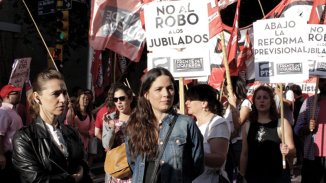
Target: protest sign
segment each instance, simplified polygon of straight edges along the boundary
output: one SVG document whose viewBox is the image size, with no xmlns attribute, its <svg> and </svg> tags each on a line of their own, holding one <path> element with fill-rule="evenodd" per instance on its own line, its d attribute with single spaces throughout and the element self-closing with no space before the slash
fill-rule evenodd
<svg viewBox="0 0 326 183">
<path fill-rule="evenodd" d="M 308 62 L 309 66 L 309 74 L 312 75 L 326 76 L 326 61 L 325 63 L 326 55 L 326 25 L 322 24 L 308 24 L 309 33 L 308 34 L 308 41 L 311 46 L 311 48 L 307 54 L 311 55 L 313 56 L 309 56 Z"/>
<path fill-rule="evenodd" d="M 207 3 L 203 3 L 200 1 L 164 1 L 162 2 L 152 2 L 144 5 L 145 22 L 146 34 L 147 47 L 149 51 L 155 50 L 163 48 L 185 48 L 191 46 L 202 46 L 208 43 L 209 39 L 209 31 L 208 12 Z"/>
<path fill-rule="evenodd" d="M 12 67 L 12 71 L 10 76 L 9 83 L 11 84 L 22 88 L 24 85 L 25 81 L 29 80 L 30 66 L 31 59 L 29 56 L 28 58 L 24 58 L 16 59 L 15 60 Z"/>
<path fill-rule="evenodd" d="M 308 68 L 308 64 L 306 55 L 311 49 L 308 43 L 308 34 L 307 25 L 304 21 L 284 18 L 278 18 L 274 19 L 260 20 L 253 24 L 254 30 L 254 46 L 255 68 L 255 76 L 256 80 L 273 83 L 284 83 L 289 81 L 296 82 L 302 81 L 308 79 L 309 75 Z"/>
</svg>

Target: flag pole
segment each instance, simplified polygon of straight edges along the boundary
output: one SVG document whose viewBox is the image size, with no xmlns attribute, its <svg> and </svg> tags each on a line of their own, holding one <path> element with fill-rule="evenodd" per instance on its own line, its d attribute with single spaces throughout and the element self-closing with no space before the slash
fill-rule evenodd
<svg viewBox="0 0 326 183">
<path fill-rule="evenodd" d="M 229 66 L 229 62 L 228 64 L 227 58 L 225 44 L 225 39 L 223 31 L 220 33 L 221 39 L 222 48 L 223 58 L 223 62 L 225 69 L 227 85 L 227 88 L 228 92 L 230 95 L 233 94 L 233 90 L 231 80 Z M 234 105 L 233 107 L 235 107 Z"/>
<path fill-rule="evenodd" d="M 39 29 L 31 13 L 26 3 L 25 4 L 25 0 L 22 0 L 23 3 L 25 7 L 26 8 L 29 15 L 39 35 L 42 41 L 42 42 L 44 45 L 51 60 L 56 70 L 59 71 L 56 65 L 49 49 L 45 42 L 41 33 L 39 30 Z"/>
<path fill-rule="evenodd" d="M 317 105 L 318 97 L 318 89 L 319 81 L 320 77 L 318 75 L 316 78 L 315 92 L 313 100 L 313 107 L 310 114 L 310 119 L 313 120 L 315 119 L 315 113 Z M 310 131 L 313 132 L 314 128 L 310 128 Z"/>
<path fill-rule="evenodd" d="M 282 139 L 281 138 L 282 142 L 283 146 L 285 143 L 285 137 L 284 122 L 284 113 L 283 98 L 283 86 L 280 82 L 278 85 L 280 89 L 279 96 L 280 100 L 280 104 L 281 112 L 280 111 L 281 117 L 281 125 Z M 282 154 L 282 161 L 283 169 L 286 169 L 286 161 L 285 156 L 286 155 Z"/>
<path fill-rule="evenodd" d="M 265 14 L 260 0 L 258 0 L 259 5 L 262 13 L 263 15 L 264 18 L 265 16 Z"/>
</svg>

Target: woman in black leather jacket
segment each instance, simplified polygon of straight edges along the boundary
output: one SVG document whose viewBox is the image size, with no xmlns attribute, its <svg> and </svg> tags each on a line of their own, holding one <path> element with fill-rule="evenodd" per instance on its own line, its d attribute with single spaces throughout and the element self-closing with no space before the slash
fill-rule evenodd
<svg viewBox="0 0 326 183">
<path fill-rule="evenodd" d="M 12 158 L 14 167 L 18 170 L 22 182 L 58 182 L 62 183 L 79 182 L 91 182 L 88 172 L 87 166 L 83 160 L 84 151 L 83 146 L 78 134 L 71 127 L 58 122 L 57 117 L 63 113 L 67 102 L 67 90 L 62 75 L 58 72 L 54 70 L 47 70 L 40 73 L 33 84 L 33 92 L 29 98 L 30 105 L 33 122 L 28 126 L 23 128 L 16 133 L 13 139 L 13 156 Z"/>
</svg>

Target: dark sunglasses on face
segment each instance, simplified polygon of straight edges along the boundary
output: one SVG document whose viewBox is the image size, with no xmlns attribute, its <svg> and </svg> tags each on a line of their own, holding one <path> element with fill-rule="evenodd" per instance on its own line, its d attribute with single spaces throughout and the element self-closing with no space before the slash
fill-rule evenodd
<svg viewBox="0 0 326 183">
<path fill-rule="evenodd" d="M 124 96 L 120 96 L 122 97 L 114 97 L 113 100 L 114 102 L 118 102 L 118 100 L 123 101 L 125 101 L 126 97 Z"/>
</svg>

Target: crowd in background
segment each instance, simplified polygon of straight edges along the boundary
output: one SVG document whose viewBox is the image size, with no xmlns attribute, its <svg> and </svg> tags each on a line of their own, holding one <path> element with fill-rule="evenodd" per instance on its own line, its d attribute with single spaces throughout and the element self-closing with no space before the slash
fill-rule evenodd
<svg viewBox="0 0 326 183">
<path fill-rule="evenodd" d="M 231 77 L 232 93 L 226 81 L 221 92 L 207 84 L 192 83 L 185 92 L 185 114 L 180 114 L 175 97 L 178 93 L 175 81 L 170 72 L 163 68 L 153 68 L 143 77 L 139 93 L 121 83 L 112 83 L 103 105 L 95 106 L 93 92 L 88 89 L 78 89 L 73 95 L 68 97 L 64 79 L 59 72 L 52 70 L 41 71 L 33 84 L 33 90 L 28 93 L 29 103 L 24 107 L 30 110 L 24 114 L 18 105 L 22 88 L 11 85 L 4 86 L 0 92 L 2 102 L 0 109 L 0 179 L 16 182 L 92 182 L 89 167 L 93 166 L 94 161 L 104 161 L 105 153 L 125 142 L 128 162 L 133 173 L 119 179 L 107 173 L 104 183 L 145 182 L 215 182 L 284 183 L 291 182 L 292 177 L 302 175 L 302 183 L 313 182 L 319 183 L 326 176 L 326 148 L 324 140 L 326 116 L 323 112 L 326 108 L 326 79 L 320 78 L 318 87 L 317 106 L 313 109 L 314 96 L 303 97 L 300 85 L 292 85 L 283 92 L 284 86 L 271 87 L 267 85 L 262 85 L 255 89 L 252 99 L 247 98 L 246 81 L 239 77 Z M 298 173 L 293 172 L 295 167 L 302 167 L 302 171 Z M 285 120 L 281 121 L 281 108 L 283 108 Z"/>
</svg>

